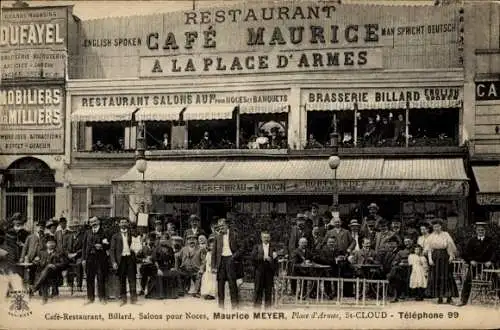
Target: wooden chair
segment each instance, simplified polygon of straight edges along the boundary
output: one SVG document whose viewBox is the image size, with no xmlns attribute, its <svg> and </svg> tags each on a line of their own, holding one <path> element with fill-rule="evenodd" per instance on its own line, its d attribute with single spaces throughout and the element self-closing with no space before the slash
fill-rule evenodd
<svg viewBox="0 0 500 330">
<path fill-rule="evenodd" d="M 479 303 L 484 304 L 488 302 L 489 293 L 490 293 L 493 287 L 493 273 L 489 272 L 485 272 L 484 270 L 487 269 L 484 263 L 478 263 L 475 265 L 470 265 L 468 271 L 470 271 L 472 276 L 471 283 L 471 288 L 470 303 L 473 304 L 476 299 Z"/>
</svg>

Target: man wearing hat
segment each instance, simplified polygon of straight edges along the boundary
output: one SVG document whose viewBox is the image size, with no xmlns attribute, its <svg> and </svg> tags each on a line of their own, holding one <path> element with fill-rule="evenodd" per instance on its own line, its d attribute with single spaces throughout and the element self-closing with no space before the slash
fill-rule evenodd
<svg viewBox="0 0 500 330">
<path fill-rule="evenodd" d="M 190 228 L 186 230 L 185 235 L 185 239 L 187 240 L 188 235 L 193 235 L 197 238 L 201 235 L 206 235 L 203 229 L 199 227 L 201 222 L 200 219 L 197 215 L 192 214 L 189 218 L 189 222 Z"/>
<path fill-rule="evenodd" d="M 156 269 L 156 265 L 152 263 L 152 255 L 155 248 L 158 245 L 161 238 L 157 236 L 157 232 L 151 232 L 147 237 L 145 243 L 142 247 L 141 251 L 137 254 L 137 258 L 143 259 L 139 270 L 141 276 L 140 285 L 141 287 L 139 295 L 144 295 L 150 279 L 154 277 Z M 165 236 L 170 242 L 170 237 L 165 232 Z"/>
<path fill-rule="evenodd" d="M 299 238 L 305 237 L 308 241 L 312 243 L 314 241 L 311 228 L 310 230 L 306 224 L 306 216 L 302 213 L 298 213 L 296 217 L 296 224 L 291 227 L 291 231 L 289 236 L 288 245 L 288 255 L 291 256 L 298 246 Z"/>
<path fill-rule="evenodd" d="M 261 230 L 261 243 L 255 245 L 252 251 L 252 259 L 254 266 L 254 272 L 255 270 L 254 278 L 255 288 L 254 307 L 259 309 L 262 305 L 262 300 L 264 297 L 264 305 L 266 309 L 271 307 L 272 299 L 272 291 L 274 283 L 274 278 L 277 268 L 277 259 L 278 255 L 274 245 L 270 243 L 271 237 L 268 230 Z"/>
<path fill-rule="evenodd" d="M 5 248 L 8 253 L 7 256 L 8 261 L 12 264 L 15 264 L 19 260 L 25 242 L 30 233 L 24 228 L 24 222 L 22 218 L 20 213 L 16 213 L 11 217 L 12 227 L 7 230 L 5 236 Z"/>
<path fill-rule="evenodd" d="M 156 218 L 154 222 L 155 229 L 150 234 L 150 239 L 153 238 L 156 245 L 158 245 L 157 244 L 164 232 L 163 227 L 163 220 L 159 218 Z"/>
<path fill-rule="evenodd" d="M 319 234 L 322 238 L 326 232 L 323 219 L 320 215 L 319 212 L 319 205 L 315 203 L 312 203 L 310 209 L 308 213 L 308 218 L 307 223 L 311 230 L 316 227 L 319 228 Z"/>
<path fill-rule="evenodd" d="M 132 234 L 130 230 L 130 225 L 128 219 L 122 218 L 119 223 L 120 231 L 112 236 L 110 247 L 110 260 L 114 271 L 116 271 L 119 278 L 120 286 L 120 291 L 121 307 L 127 303 L 127 283 L 128 281 L 130 296 L 130 302 L 134 305 L 137 301 L 136 281 L 137 282 L 136 276 L 137 268 L 136 256 L 134 251 L 131 247 L 132 241 Z"/>
<path fill-rule="evenodd" d="M 54 239 L 56 242 L 57 245 L 56 232 L 58 225 L 58 221 L 55 219 L 50 219 L 46 224 L 45 229 L 45 233 L 46 239 Z"/>
<path fill-rule="evenodd" d="M 40 250 L 44 249 L 46 242 L 46 238 L 44 234 L 45 224 L 42 220 L 35 223 L 34 232 L 28 236 L 24 244 L 19 262 L 22 263 L 33 263 L 34 259 L 38 256 Z M 32 285 L 34 284 L 36 266 L 32 265 L 34 266 L 29 267 L 29 284 Z"/>
<path fill-rule="evenodd" d="M 368 207 L 367 206 L 368 212 L 368 216 L 363 219 L 362 228 L 363 231 L 367 230 L 366 229 L 367 223 L 367 218 L 371 218 L 375 220 L 375 228 L 378 228 L 379 224 L 383 219 L 378 213 L 379 209 L 378 205 L 375 203 L 370 203 Z"/>
<path fill-rule="evenodd" d="M 358 251 L 361 249 L 363 242 L 363 235 L 361 235 L 360 230 L 361 226 L 357 220 L 355 219 L 354 219 L 349 222 L 350 233 L 352 241 L 347 250 L 348 254 L 352 254 L 354 251 Z"/>
<path fill-rule="evenodd" d="M 394 259 L 392 262 L 392 266 L 390 271 L 388 275 L 389 284 L 392 289 L 394 294 L 393 298 L 393 302 L 397 302 L 401 296 L 407 296 L 408 292 L 410 269 L 408 263 L 408 258 L 412 251 L 414 243 L 410 237 L 404 237 L 404 248 L 398 250 Z M 399 241 L 394 235 L 391 239 L 391 241 Z"/>
<path fill-rule="evenodd" d="M 56 248 L 56 242 L 55 237 L 47 236 L 46 249 L 39 251 L 36 262 L 40 271 L 36 282 L 33 289 L 34 292 L 40 290 L 42 295 L 44 305 L 47 301 L 49 296 L 49 290 L 52 286 L 53 289 L 58 286 L 61 272 L 68 264 L 68 260 L 64 254 L 57 251 Z"/>
<path fill-rule="evenodd" d="M 86 271 L 87 289 L 87 304 L 95 302 L 95 282 L 97 278 L 97 288 L 99 300 L 103 303 L 106 303 L 106 290 L 105 286 L 109 265 L 109 260 L 106 252 L 109 248 L 109 240 L 106 234 L 100 224 L 100 220 L 96 217 L 92 217 L 89 221 L 91 227 L 85 234 L 82 249 L 82 264 Z"/>
<path fill-rule="evenodd" d="M 56 230 L 55 235 L 56 240 L 56 244 L 58 251 L 64 253 L 68 254 L 72 252 L 72 248 L 74 244 L 75 235 L 74 231 L 67 227 L 67 220 L 65 217 L 61 217 L 59 220 L 60 229 Z"/>
<path fill-rule="evenodd" d="M 383 250 L 387 241 L 392 238 L 398 242 L 398 246 L 401 246 L 401 241 L 396 237 L 395 236 L 393 232 L 389 230 L 388 223 L 384 220 L 379 223 L 379 232 L 376 233 L 375 238 L 375 250 L 377 254 Z"/>
<path fill-rule="evenodd" d="M 463 258 L 467 265 L 468 269 L 466 278 L 463 284 L 461 296 L 461 302 L 456 305 L 461 306 L 466 305 L 469 299 L 471 290 L 471 284 L 472 278 L 476 276 L 478 271 L 477 264 L 484 264 L 484 267 L 491 267 L 495 264 L 496 260 L 495 250 L 496 246 L 491 237 L 486 234 L 487 223 L 483 222 L 476 222 L 475 227 L 476 235 L 469 239 L 463 252 Z"/>
<path fill-rule="evenodd" d="M 233 308 L 238 308 L 239 302 L 237 280 L 240 263 L 240 258 L 243 251 L 243 247 L 237 234 L 233 229 L 228 227 L 226 219 L 222 218 L 218 220 L 218 233 L 215 239 L 215 247 L 212 259 L 212 271 L 217 274 L 218 298 L 218 303 L 219 307 L 224 308 L 225 292 L 225 286 L 226 280 L 229 284 L 229 288 L 231 300 L 231 304 Z"/>
<path fill-rule="evenodd" d="M 197 245 L 198 239 L 195 234 L 191 234 L 187 236 L 187 245 L 180 250 L 178 259 L 180 264 L 178 268 L 183 280 L 183 286 L 184 290 L 190 294 L 195 297 L 199 297 L 200 281 L 201 280 L 199 274 L 200 269 L 202 260 L 201 259 L 201 252 Z"/>
<path fill-rule="evenodd" d="M 326 243 L 327 239 L 331 237 L 335 238 L 338 250 L 341 255 L 346 255 L 348 249 L 352 242 L 352 238 L 348 230 L 341 227 L 341 220 L 338 216 L 334 216 L 331 221 L 333 228 L 328 231 L 325 235 L 324 243 Z"/>
</svg>

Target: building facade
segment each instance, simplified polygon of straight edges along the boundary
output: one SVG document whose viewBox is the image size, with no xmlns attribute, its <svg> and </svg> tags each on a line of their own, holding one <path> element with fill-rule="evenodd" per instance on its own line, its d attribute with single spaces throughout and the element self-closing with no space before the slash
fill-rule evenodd
<svg viewBox="0 0 500 330">
<path fill-rule="evenodd" d="M 20 213 L 30 226 L 35 221 L 68 214 L 65 175 L 66 162 L 64 156 L 65 145 L 66 107 L 66 93 L 67 59 L 76 47 L 69 36 L 77 34 L 77 19 L 72 14 L 72 7 L 65 7 L 2 8 L 1 32 L 0 37 L 1 71 L 0 106 L 0 169 L 1 173 L 0 192 L 0 213 L 3 218 L 9 218 L 15 213 Z"/>
<path fill-rule="evenodd" d="M 151 213 L 182 220 L 190 213 L 199 213 L 206 228 L 213 216 L 295 214 L 315 201 L 325 213 L 332 205 L 332 195 L 337 192 L 340 216 L 345 219 L 364 216 L 368 203 L 377 202 L 385 218 L 415 221 L 431 212 L 444 218 L 450 227 L 467 223 L 469 209 L 469 181 L 466 169 L 466 149 L 465 112 L 473 107 L 474 98 L 464 92 L 463 8 L 459 6 L 420 6 L 334 5 L 302 1 L 267 4 L 255 3 L 239 6 L 153 15 L 102 19 L 81 22 L 78 38 L 79 52 L 70 58 L 67 98 L 66 135 L 69 144 L 64 157 L 69 160 L 66 179 L 69 189 L 72 219 L 79 222 L 93 215 L 135 217 L 143 206 Z M 327 159 L 338 143 L 341 162 L 337 170 L 330 170 Z M 146 166 L 139 171 L 135 165 L 137 148 L 145 150 Z"/>
<path fill-rule="evenodd" d="M 470 21 L 474 28 L 466 29 L 467 33 L 466 38 L 469 60 L 466 69 L 466 87 L 473 93 L 475 101 L 474 110 L 471 117 L 468 121 L 472 135 L 470 152 L 471 156 L 472 174 L 475 184 L 472 196 L 475 203 L 475 214 L 477 218 L 500 224 L 500 89 L 500 28 L 499 24 L 500 18 L 500 4 L 492 2 L 479 5 L 469 5 L 466 9 L 471 14 Z"/>
</svg>

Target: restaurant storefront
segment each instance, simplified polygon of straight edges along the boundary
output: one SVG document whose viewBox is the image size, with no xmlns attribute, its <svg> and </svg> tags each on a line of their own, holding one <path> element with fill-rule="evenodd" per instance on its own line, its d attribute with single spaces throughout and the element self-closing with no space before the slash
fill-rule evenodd
<svg viewBox="0 0 500 330">
<path fill-rule="evenodd" d="M 71 128 L 71 155 L 70 186 L 85 190 L 85 177 L 91 177 L 112 191 L 110 199 L 122 199 L 123 211 L 115 208 L 114 214 L 135 214 L 140 203 L 147 203 L 149 212 L 166 215 L 198 213 L 204 220 L 233 213 L 292 215 L 316 201 L 324 213 L 331 205 L 334 181 L 327 163 L 332 131 L 340 134 L 341 164 L 338 170 L 341 217 L 361 217 L 371 201 L 380 204 L 386 217 L 413 218 L 432 212 L 447 219 L 450 226 L 465 223 L 467 218 L 468 182 L 460 149 L 464 141 L 462 126 L 464 101 L 461 35 L 461 9 L 456 6 L 422 6 L 408 7 L 388 6 L 330 5 L 304 1 L 276 3 L 270 6 L 253 3 L 233 7 L 195 10 L 167 14 L 81 22 L 80 54 L 71 60 L 68 89 L 71 112 L 66 124 Z M 147 169 L 142 176 L 133 165 L 138 140 L 146 149 Z M 99 173 L 95 168 L 104 163 L 107 169 Z"/>
<path fill-rule="evenodd" d="M 1 173 L 0 188 L 0 218 L 5 219 L 18 212 L 26 222 L 29 229 L 33 222 L 67 214 L 67 193 L 64 183 L 65 164 L 64 160 L 65 144 L 65 123 L 66 97 L 65 86 L 67 55 L 71 45 L 67 34 L 74 32 L 75 21 L 70 7 L 59 6 L 53 7 L 2 8 L 0 43 L 1 60 L 0 117 L 0 169 Z"/>
</svg>

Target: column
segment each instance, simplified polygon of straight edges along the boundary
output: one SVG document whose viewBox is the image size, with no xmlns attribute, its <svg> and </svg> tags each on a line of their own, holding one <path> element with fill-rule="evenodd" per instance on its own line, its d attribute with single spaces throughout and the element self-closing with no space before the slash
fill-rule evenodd
<svg viewBox="0 0 500 330">
<path fill-rule="evenodd" d="M 305 109 L 301 105 L 300 88 L 296 86 L 293 86 L 290 91 L 290 95 L 289 100 L 290 109 L 288 117 L 288 143 L 291 149 L 297 150 L 298 149 L 302 149 L 305 144 L 306 140 L 306 130 L 307 120 L 303 121 Z"/>
<path fill-rule="evenodd" d="M 60 187 L 56 187 L 55 192 L 55 212 L 54 216 L 57 217 L 65 216 L 70 218 L 71 214 L 68 207 L 69 203 L 68 200 L 70 200 L 69 194 L 69 190 L 67 185 L 65 182 L 64 173 L 64 169 L 56 169 L 54 177 L 56 182 L 63 184 Z"/>
</svg>

